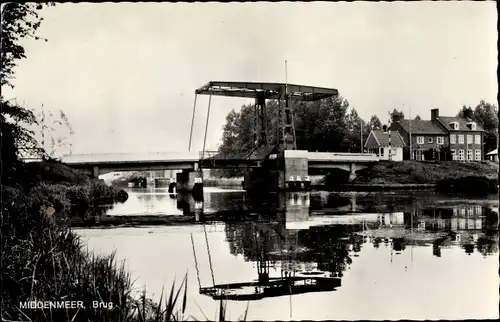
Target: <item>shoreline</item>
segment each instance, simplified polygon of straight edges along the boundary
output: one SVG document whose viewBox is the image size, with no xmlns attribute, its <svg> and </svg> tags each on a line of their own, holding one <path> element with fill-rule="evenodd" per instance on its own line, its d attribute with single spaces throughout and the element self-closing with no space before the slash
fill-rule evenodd
<svg viewBox="0 0 500 322">
<path fill-rule="evenodd" d="M 372 191 L 395 190 L 435 190 L 438 185 L 436 184 L 401 184 L 399 183 L 387 184 L 367 183 L 359 184 L 354 183 L 352 184 L 341 184 L 337 186 L 333 186 L 329 187 L 325 185 L 314 185 L 310 188 L 314 190 L 319 190 L 332 192 L 339 191 L 354 191 L 361 192 L 365 191 L 367 192 Z"/>
<path fill-rule="evenodd" d="M 78 217 L 70 219 L 70 225 L 71 229 L 99 229 L 128 228 L 161 227 L 189 225 L 200 225 L 210 223 L 221 223 L 234 221 L 237 222 L 251 220 L 252 216 L 252 211 L 243 212 L 236 210 L 224 210 L 222 211 L 199 214 L 174 215 L 162 214 L 109 215 L 94 216 L 84 220 Z M 359 204 L 360 208 L 351 211 L 350 206 L 341 206 L 333 208 L 326 207 L 310 209 L 310 217 L 325 216 L 349 215 L 367 213 L 371 213 L 374 211 L 391 212 L 406 211 L 403 209 L 390 209 L 385 207 L 374 209 Z M 435 200 L 426 205 L 442 208 L 447 208 L 455 206 L 477 205 L 493 207 L 498 207 L 498 200 L 489 199 L 461 200 L 445 199 L 447 200 Z M 283 218 L 282 215 L 277 213 L 273 220 L 279 220 Z"/>
</svg>

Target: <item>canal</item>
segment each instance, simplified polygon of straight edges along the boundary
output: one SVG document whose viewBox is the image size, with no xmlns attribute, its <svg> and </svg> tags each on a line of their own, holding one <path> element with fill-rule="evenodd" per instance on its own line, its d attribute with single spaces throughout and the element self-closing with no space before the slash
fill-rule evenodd
<svg viewBox="0 0 500 322">
<path fill-rule="evenodd" d="M 188 289 L 187 314 L 200 319 L 215 319 L 219 306 L 218 297 L 227 298 L 227 314 L 232 321 L 238 319 L 248 306 L 248 320 L 356 320 L 443 319 L 498 318 L 498 200 L 496 195 L 478 199 L 436 194 L 432 192 L 342 193 L 313 192 L 285 193 L 265 199 L 248 195 L 243 191 L 206 188 L 203 202 L 196 202 L 190 197 L 168 194 L 166 189 L 130 189 L 126 203 L 116 205 L 108 211 L 108 215 L 179 215 L 195 212 L 200 213 L 198 222 L 190 225 L 80 229 L 76 230 L 87 242 L 89 249 L 105 253 L 116 251 L 118 259 L 125 260 L 139 291 L 145 286 L 149 296 L 158 301 L 163 287 L 168 292 L 174 279 L 178 285 L 187 272 Z M 203 222 L 203 213 L 225 213 L 219 222 Z"/>
</svg>

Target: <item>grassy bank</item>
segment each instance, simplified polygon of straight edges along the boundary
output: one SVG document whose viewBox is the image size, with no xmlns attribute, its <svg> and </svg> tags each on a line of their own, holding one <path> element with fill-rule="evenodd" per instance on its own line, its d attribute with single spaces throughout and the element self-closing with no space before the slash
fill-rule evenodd
<svg viewBox="0 0 500 322">
<path fill-rule="evenodd" d="M 119 192 L 115 189 L 61 165 L 54 164 L 46 165 L 29 165 L 26 171 L 26 177 L 53 178 L 39 182 L 29 179 L 29 185 L 21 186 L 1 186 L 2 206 L 1 218 L 2 264 L 2 320 L 7 321 L 168 321 L 182 319 L 186 304 L 186 279 L 177 290 L 172 288 L 168 297 L 158 305 L 146 299 L 145 295 L 138 297 L 133 293 L 132 278 L 123 265 L 116 261 L 114 254 L 99 256 L 85 250 L 85 244 L 69 229 L 67 219 L 74 216 L 76 211 L 85 211 L 101 203 L 119 198 Z M 27 301 L 81 301 L 82 308 L 27 309 L 22 306 Z M 106 308 L 94 309 L 93 301 L 112 304 Z"/>
<path fill-rule="evenodd" d="M 498 164 L 487 162 L 460 162 L 456 161 L 440 162 L 427 162 L 407 161 L 397 162 L 381 161 L 375 165 L 357 172 L 358 176 L 354 183 L 365 184 L 438 184 L 441 180 L 455 179 L 468 176 L 486 177 L 488 179 L 496 179 L 498 175 Z"/>
</svg>

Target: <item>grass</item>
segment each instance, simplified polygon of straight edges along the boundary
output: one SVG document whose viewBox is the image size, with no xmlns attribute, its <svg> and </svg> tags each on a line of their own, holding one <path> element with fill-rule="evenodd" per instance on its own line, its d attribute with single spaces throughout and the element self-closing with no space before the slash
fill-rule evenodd
<svg viewBox="0 0 500 322">
<path fill-rule="evenodd" d="M 97 255 L 85 249 L 85 243 L 68 227 L 66 219 L 74 215 L 77 210 L 88 209 L 100 203 L 116 200 L 119 196 L 116 189 L 109 187 L 98 181 L 91 180 L 71 171 L 61 174 L 61 169 L 55 166 L 60 174 L 55 181 L 33 183 L 30 188 L 1 186 L 2 205 L 1 218 L 2 271 L 1 275 L 2 289 L 2 321 L 174 321 L 194 319 L 185 315 L 187 299 L 187 274 L 177 289 L 174 283 L 163 302 L 163 294 L 158 304 L 147 298 L 145 288 L 139 297 L 134 291 L 132 277 L 125 267 L 124 262 L 118 263 L 114 253 L 107 255 Z M 24 309 L 21 303 L 26 301 L 83 301 L 83 309 Z M 93 301 L 112 303 L 112 307 L 96 309 L 91 305 Z M 226 321 L 225 304 L 220 302 L 219 321 Z M 47 215 L 46 211 L 50 207 L 55 208 L 55 215 Z M 44 173 L 45 177 L 51 177 L 49 173 Z"/>
<path fill-rule="evenodd" d="M 359 171 L 358 172 L 358 177 L 355 182 L 360 183 L 385 184 L 436 184 L 442 180 L 455 179 L 462 177 L 469 176 L 485 177 L 489 179 L 493 179 L 497 178 L 498 172 L 498 164 L 492 163 L 487 161 L 479 162 L 460 162 L 456 161 L 440 162 L 429 162 L 407 161 L 398 162 L 382 161 L 373 166 Z"/>
</svg>

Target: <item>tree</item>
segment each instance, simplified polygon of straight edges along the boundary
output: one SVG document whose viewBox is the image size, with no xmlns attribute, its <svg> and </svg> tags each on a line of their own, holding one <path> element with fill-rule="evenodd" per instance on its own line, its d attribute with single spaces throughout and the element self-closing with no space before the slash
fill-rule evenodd
<svg viewBox="0 0 500 322">
<path fill-rule="evenodd" d="M 421 117 L 417 114 L 414 118 L 414 120 L 421 120 Z"/>
<path fill-rule="evenodd" d="M 363 132 L 363 141 L 367 141 L 366 140 L 371 130 L 365 121 L 360 118 L 356 110 L 353 107 L 350 112 L 346 117 L 346 127 L 347 133 L 345 139 L 349 145 L 347 149 L 350 152 L 361 152 L 362 147 L 364 143 L 361 140 L 361 132 Z"/>
<path fill-rule="evenodd" d="M 347 120 L 346 116 L 349 105 L 348 101 L 339 96 L 329 98 L 314 102 L 293 102 L 292 106 L 297 145 L 297 149 L 315 151 L 346 151 L 353 148 L 347 138 L 349 132 L 346 128 Z M 240 112 L 232 111 L 226 116 L 226 122 L 223 127 L 222 141 L 219 147 L 220 152 L 244 155 L 252 152 L 254 145 L 253 133 L 254 129 L 254 105 L 243 105 Z M 280 136 L 278 132 L 280 103 L 276 100 L 270 100 L 266 102 L 267 112 L 267 135 L 270 148 L 278 143 Z M 213 172 L 219 175 L 235 175 L 242 171 Z M 353 130 L 358 132 L 357 139 L 359 143 L 359 130 Z"/>
<path fill-rule="evenodd" d="M 485 130 L 483 144 L 484 142 L 484 153 L 487 153 L 493 149 L 497 148 L 498 130 L 499 125 L 498 110 L 497 106 L 487 102 L 481 100 L 477 106 L 472 111 L 472 108 L 464 106 L 460 112 L 459 111 L 459 116 L 464 116 L 468 117 L 473 120 L 478 124 Z"/>
<path fill-rule="evenodd" d="M 369 122 L 368 126 L 369 126 L 371 130 L 377 129 L 381 129 L 382 128 L 382 124 L 380 120 L 377 115 L 372 115 Z"/>
<path fill-rule="evenodd" d="M 346 115 L 349 104 L 347 100 L 339 96 L 327 98 L 316 102 L 303 102 L 298 104 L 294 104 L 293 108 L 295 116 L 295 124 L 297 139 L 297 148 L 304 150 L 325 152 L 339 151 L 346 150 L 345 139 L 347 133 L 346 126 Z"/>
<path fill-rule="evenodd" d="M 19 3 L 9 2 L 3 6 L 2 14 L 1 33 L 1 86 L 7 86 L 14 87 L 11 81 L 14 77 L 14 69 L 18 60 L 26 58 L 25 50 L 19 41 L 24 38 L 31 38 L 37 40 L 42 39 L 46 41 L 48 39 L 41 38 L 36 34 L 37 30 L 41 24 L 43 18 L 39 16 L 39 11 L 45 6 L 53 6 L 55 3 L 48 3 L 44 4 L 38 3 Z"/>
<path fill-rule="evenodd" d="M 389 117 L 389 122 L 390 124 L 395 123 L 401 120 L 403 120 L 405 115 L 404 114 L 402 111 L 397 111 L 399 110 L 395 109 L 393 111 L 389 113 L 390 119 Z"/>
<path fill-rule="evenodd" d="M 63 154 L 71 151 L 70 142 L 69 143 L 70 138 L 74 133 L 72 126 L 64 112 L 60 110 L 54 112 L 50 110 L 46 111 L 42 109 L 36 116 L 37 122 L 37 126 L 34 127 L 35 137 L 41 144 L 41 149 L 46 152 L 47 156 L 53 158 L 59 157 Z"/>
<path fill-rule="evenodd" d="M 457 117 L 459 117 L 467 119 L 474 119 L 474 112 L 472 108 L 470 106 L 468 107 L 464 105 L 461 109 L 457 115 Z"/>
<path fill-rule="evenodd" d="M 22 151 L 40 149 L 33 136 L 33 132 L 25 127 L 37 123 L 36 118 L 32 112 L 19 105 L 13 100 L 6 100 L 1 96 L 0 101 L 1 108 L 0 113 L 1 145 L 2 183 L 6 184 L 17 183 L 22 176 L 22 165 L 19 158 Z M 35 34 L 43 19 L 37 14 L 44 6 L 43 4 L 27 3 L 13 3 L 11 2 L 4 5 L 1 13 L 2 17 L 1 26 L 1 61 L 0 82 L 2 87 L 7 86 L 14 87 L 12 81 L 15 75 L 14 70 L 16 66 L 16 62 L 20 59 L 26 58 L 24 47 L 20 43 L 21 39 L 26 38 L 41 39 Z"/>
<path fill-rule="evenodd" d="M 21 155 L 27 151 L 34 151 L 38 149 L 38 144 L 33 135 L 33 131 L 26 129 L 26 125 L 31 125 L 36 123 L 36 118 L 32 112 L 16 105 L 10 101 L 1 101 L 0 125 L 1 143 L 1 157 L 0 159 L 2 171 L 2 184 L 10 184 L 18 182 L 20 177 L 22 177 L 22 163 L 20 159 Z"/>
</svg>

